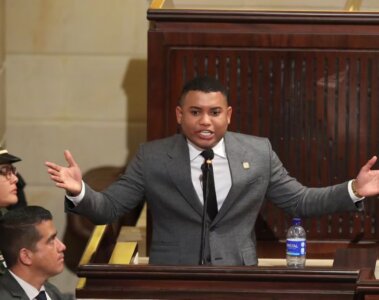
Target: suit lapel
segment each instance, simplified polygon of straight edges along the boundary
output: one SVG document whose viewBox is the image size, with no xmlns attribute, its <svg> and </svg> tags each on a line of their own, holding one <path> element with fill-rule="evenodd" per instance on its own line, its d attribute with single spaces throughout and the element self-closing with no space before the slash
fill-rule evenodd
<svg viewBox="0 0 379 300">
<path fill-rule="evenodd" d="M 28 300 L 28 298 L 26 294 L 22 288 L 15 279 L 9 272 L 10 271 L 6 271 L 3 276 L 2 280 L 4 284 L 12 295 L 13 297 L 18 298 L 21 300 Z"/>
<path fill-rule="evenodd" d="M 225 146 L 229 164 L 230 168 L 232 181 L 232 185 L 230 190 L 219 212 L 213 222 L 216 223 L 223 218 L 223 216 L 227 213 L 229 209 L 238 199 L 243 190 L 247 183 L 246 171 L 243 167 L 243 163 L 246 161 L 250 161 L 246 157 L 246 150 L 241 147 L 239 142 L 230 133 L 226 133 L 225 138 Z"/>
<path fill-rule="evenodd" d="M 172 181 L 177 188 L 179 192 L 183 197 L 200 216 L 202 215 L 202 205 L 197 195 L 192 182 L 191 177 L 191 173 L 188 147 L 186 139 L 181 135 L 177 135 L 173 148 L 168 150 L 168 156 L 167 169 Z"/>
</svg>

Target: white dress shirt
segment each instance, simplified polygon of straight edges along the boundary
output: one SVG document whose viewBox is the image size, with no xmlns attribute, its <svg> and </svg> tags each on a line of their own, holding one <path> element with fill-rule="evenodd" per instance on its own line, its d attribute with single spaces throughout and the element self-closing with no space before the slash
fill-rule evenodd
<svg viewBox="0 0 379 300">
<path fill-rule="evenodd" d="M 221 207 L 228 194 L 232 184 L 231 175 L 227 157 L 226 155 L 224 139 L 221 139 L 218 144 L 213 147 L 214 157 L 212 161 L 216 194 L 218 207 L 219 211 Z M 191 167 L 191 176 L 194 188 L 199 198 L 202 203 L 204 202 L 203 198 L 202 179 L 201 181 L 202 173 L 201 166 L 204 162 L 204 157 L 200 154 L 204 150 L 196 146 L 187 139 L 188 144 L 190 157 Z"/>
</svg>

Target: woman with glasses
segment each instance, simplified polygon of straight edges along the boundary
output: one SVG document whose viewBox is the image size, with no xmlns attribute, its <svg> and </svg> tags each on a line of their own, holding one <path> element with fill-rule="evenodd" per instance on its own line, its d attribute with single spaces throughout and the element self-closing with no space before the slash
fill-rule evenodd
<svg viewBox="0 0 379 300">
<path fill-rule="evenodd" d="M 18 202 L 18 193 L 17 182 L 18 184 L 17 170 L 13 164 L 21 160 L 21 159 L 15 156 L 10 154 L 6 149 L 0 147 L 0 218 L 6 209 L 14 205 Z M 2 255 L 0 251 L 0 275 L 3 274 L 6 267 Z"/>
<path fill-rule="evenodd" d="M 21 159 L 15 156 L 10 154 L 6 149 L 0 147 L 0 209 L 6 208 L 17 203 L 18 199 L 17 193 L 18 191 L 17 186 L 18 180 L 16 167 L 13 164 L 21 160 Z"/>
</svg>

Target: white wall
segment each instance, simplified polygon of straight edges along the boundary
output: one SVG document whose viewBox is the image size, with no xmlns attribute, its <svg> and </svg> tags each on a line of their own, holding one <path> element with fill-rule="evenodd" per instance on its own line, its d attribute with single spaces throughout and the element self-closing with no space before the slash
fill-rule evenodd
<svg viewBox="0 0 379 300">
<path fill-rule="evenodd" d="M 60 234 L 62 235 L 65 227 L 65 215 L 63 211 L 63 191 L 55 187 L 49 179 L 43 162 L 48 160 L 64 164 L 63 150 L 70 149 L 84 172 L 103 165 L 123 166 L 131 152 L 146 139 L 146 67 L 148 22 L 145 15 L 150 1 L 142 0 L 5 0 L 5 30 L 6 80 L 5 84 L 6 120 L 6 142 L 8 150 L 24 160 L 17 165 L 27 184 L 26 192 L 28 203 L 42 205 L 52 211 Z M 68 271 L 53 280 L 63 292 L 73 291 L 77 280 Z M 1 96 L 3 89 L 2 80 L 4 74 L 2 66 L 0 72 L 0 97 L 1 121 L 5 104 Z M 3 130 L 0 120 L 0 138 Z M 0 59 L 3 52 L 0 46 Z"/>
<path fill-rule="evenodd" d="M 5 2 L 4 0 L 0 0 L 0 146 L 4 143 L 5 136 L 6 116 L 5 109 L 6 111 L 5 100 L 5 89 L 4 85 L 5 79 L 5 49 L 4 45 L 5 41 L 5 25 L 4 10 Z"/>
</svg>

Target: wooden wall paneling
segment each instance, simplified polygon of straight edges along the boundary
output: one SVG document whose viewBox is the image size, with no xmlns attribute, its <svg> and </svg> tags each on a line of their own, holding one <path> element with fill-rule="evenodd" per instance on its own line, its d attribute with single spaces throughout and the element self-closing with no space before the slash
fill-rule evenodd
<svg viewBox="0 0 379 300">
<path fill-rule="evenodd" d="M 169 99 L 165 102 L 155 97 L 149 97 L 149 111 L 156 108 L 154 101 L 168 105 L 165 109 L 170 113 L 164 116 L 168 127 L 160 129 L 161 136 L 154 135 L 155 138 L 167 136 L 178 131 L 173 113 L 182 85 L 193 76 L 204 74 L 213 75 L 221 80 L 229 91 L 233 114 L 230 129 L 249 134 L 269 137 L 275 150 L 290 173 L 305 185 L 322 186 L 338 183 L 353 178 L 371 155 L 379 153 L 379 123 L 376 111 L 378 106 L 379 20 L 370 15 L 358 16 L 294 16 L 289 14 L 281 19 L 246 14 L 209 12 L 207 18 L 199 12 L 189 12 L 185 15 L 170 13 L 150 15 L 153 25 L 148 36 L 158 45 L 153 37 L 160 39 L 161 55 L 165 54 L 165 64 L 157 68 L 154 62 L 158 57 L 149 57 L 149 61 L 153 61 L 149 71 L 155 72 L 154 77 L 159 76 Z M 328 241 L 338 247 L 338 243 L 345 242 L 344 247 L 356 245 L 359 241 L 371 241 L 375 244 L 379 237 L 376 217 L 379 213 L 378 199 L 365 199 L 367 209 L 363 214 L 345 213 L 304 220 L 308 238 L 315 241 Z M 291 218 L 268 202 L 263 205 L 256 229 L 259 240 L 283 240 Z M 149 92 L 155 96 L 158 86 L 149 84 Z M 153 119 L 152 124 L 159 125 Z"/>
</svg>

